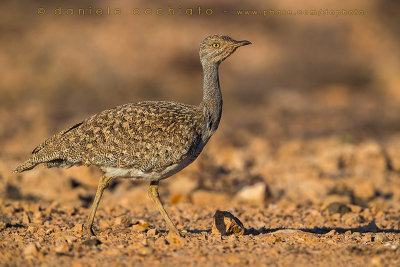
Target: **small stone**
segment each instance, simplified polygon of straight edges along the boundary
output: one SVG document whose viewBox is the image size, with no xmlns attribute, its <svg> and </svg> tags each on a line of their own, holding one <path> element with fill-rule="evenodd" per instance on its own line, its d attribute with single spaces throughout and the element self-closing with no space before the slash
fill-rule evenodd
<svg viewBox="0 0 400 267">
<path fill-rule="evenodd" d="M 67 243 L 68 242 L 63 241 L 65 242 L 62 242 L 55 247 L 55 251 L 58 253 L 65 253 L 69 252 L 71 248 L 70 247 Z"/>
<path fill-rule="evenodd" d="M 147 236 L 149 237 L 153 237 L 157 234 L 157 230 L 155 229 L 149 229 L 147 232 Z"/>
<path fill-rule="evenodd" d="M 381 243 L 389 241 L 389 238 L 383 233 L 376 233 L 374 239 L 375 242 L 383 242 Z"/>
<path fill-rule="evenodd" d="M 117 217 L 115 220 L 114 224 L 117 226 L 118 226 L 122 224 L 122 217 L 120 216 L 121 217 Z"/>
<path fill-rule="evenodd" d="M 28 232 L 31 233 L 36 233 L 38 231 L 38 227 L 35 225 L 29 225 L 27 229 Z"/>
<path fill-rule="evenodd" d="M 351 209 L 345 204 L 337 202 L 332 202 L 334 203 L 329 204 L 326 209 L 332 214 L 336 213 L 343 214 L 350 212 L 351 212 Z"/>
<path fill-rule="evenodd" d="M 78 224 L 74 225 L 74 226 L 71 230 L 75 232 L 82 232 L 83 230 L 83 224 Z"/>
<path fill-rule="evenodd" d="M 356 187 L 355 185 L 354 192 L 354 194 L 355 196 L 367 201 L 375 197 L 375 188 L 371 181 L 363 181 L 363 183 L 358 183 Z"/>
<path fill-rule="evenodd" d="M 366 234 L 363 234 L 360 240 L 364 243 L 371 242 L 371 237 L 372 237 L 370 233 Z"/>
<path fill-rule="evenodd" d="M 32 256 L 37 254 L 39 250 L 38 250 L 37 246 L 33 243 L 32 243 L 28 245 L 24 248 L 23 253 L 24 255 L 28 256 Z"/>
<path fill-rule="evenodd" d="M 138 233 L 143 232 L 145 232 L 147 229 L 144 227 L 138 224 L 134 225 L 132 225 L 130 229 L 134 232 Z"/>
<path fill-rule="evenodd" d="M 233 234 L 238 235 L 242 235 L 245 233 L 245 229 L 241 221 L 233 215 L 230 213 L 226 211 L 221 211 L 217 210 L 214 215 L 214 219 L 212 229 L 212 234 L 228 235 Z"/>
<path fill-rule="evenodd" d="M 347 213 L 342 216 L 342 221 L 347 225 L 351 225 L 358 224 L 364 222 L 364 218 L 359 214 L 358 213 L 354 213 L 350 212 L 351 213 Z"/>
<path fill-rule="evenodd" d="M 271 197 L 271 193 L 268 186 L 265 182 L 260 182 L 253 185 L 243 187 L 236 195 L 236 199 L 241 202 L 258 205 L 266 204 Z"/>
<path fill-rule="evenodd" d="M 282 229 L 284 230 L 279 230 L 273 233 L 278 239 L 285 241 L 291 240 L 295 240 L 298 242 L 303 243 L 318 242 L 319 240 L 318 236 L 314 234 L 295 229 Z"/>
<path fill-rule="evenodd" d="M 180 244 L 184 242 L 185 242 L 185 238 L 181 236 L 174 233 L 175 232 L 170 231 L 167 236 L 166 239 L 166 241 L 170 244 Z"/>
<path fill-rule="evenodd" d="M 143 220 L 139 220 L 137 221 L 138 225 L 139 225 L 146 229 L 148 229 L 150 226 L 151 225 L 147 222 Z"/>
<path fill-rule="evenodd" d="M 325 234 L 325 236 L 330 237 L 332 237 L 338 234 L 336 230 L 333 230 L 329 231 L 329 232 Z"/>
<path fill-rule="evenodd" d="M 82 242 L 82 244 L 90 247 L 95 247 L 99 245 L 100 243 L 101 245 L 101 241 L 96 238 L 91 238 L 93 239 L 88 239 Z"/>
<path fill-rule="evenodd" d="M 350 208 L 352 212 L 356 213 L 360 213 L 362 211 L 362 207 L 361 207 L 357 205 L 348 204 L 346 205 Z"/>
<path fill-rule="evenodd" d="M 151 254 L 155 251 L 153 249 L 147 246 L 142 247 L 137 249 L 137 254 L 141 256 L 146 256 Z"/>
<path fill-rule="evenodd" d="M 67 244 L 71 244 L 77 240 L 77 237 L 71 235 L 67 235 L 65 237 L 64 235 L 64 239 L 69 243 Z"/>
</svg>

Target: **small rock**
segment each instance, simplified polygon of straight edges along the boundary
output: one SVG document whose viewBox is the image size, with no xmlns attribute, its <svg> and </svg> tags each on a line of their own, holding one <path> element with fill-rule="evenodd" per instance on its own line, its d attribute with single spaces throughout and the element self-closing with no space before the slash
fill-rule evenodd
<svg viewBox="0 0 400 267">
<path fill-rule="evenodd" d="M 83 230 L 83 224 L 76 224 L 71 230 L 75 232 L 82 232 Z"/>
<path fill-rule="evenodd" d="M 67 235 L 65 237 L 64 235 L 64 239 L 69 243 L 67 244 L 71 244 L 77 240 L 77 237 L 71 235 Z"/>
<path fill-rule="evenodd" d="M 65 253 L 69 252 L 71 248 L 70 247 L 67 243 L 68 242 L 63 241 L 65 242 L 60 242 L 60 244 L 59 244 L 55 247 L 55 251 L 58 253 Z"/>
<path fill-rule="evenodd" d="M 23 253 L 24 255 L 29 256 L 36 255 L 38 252 L 39 251 L 37 247 L 34 243 L 32 243 L 28 245 L 24 248 Z"/>
<path fill-rule="evenodd" d="M 372 238 L 371 234 L 369 233 L 367 234 L 363 234 L 360 240 L 364 243 L 371 242 Z"/>
<path fill-rule="evenodd" d="M 147 232 L 147 236 L 149 237 L 153 237 L 157 234 L 157 230 L 155 229 L 149 229 Z"/>
<path fill-rule="evenodd" d="M 389 238 L 383 233 L 376 233 L 374 239 L 375 242 L 385 242 L 389 241 Z"/>
<path fill-rule="evenodd" d="M 145 232 L 147 229 L 144 227 L 138 224 L 134 225 L 132 225 L 130 229 L 134 232 L 138 233 L 141 232 Z"/>
<path fill-rule="evenodd" d="M 226 211 L 221 211 L 217 210 L 214 215 L 214 219 L 212 229 L 212 234 L 228 235 L 233 234 L 238 235 L 242 235 L 245 233 L 245 229 L 241 221 L 233 215 L 230 213 Z"/>
<path fill-rule="evenodd" d="M 241 202 L 245 202 L 247 203 L 259 205 L 266 204 L 271 197 L 271 193 L 268 186 L 265 182 L 260 182 L 253 185 L 243 187 L 236 195 L 236 199 Z"/>
<path fill-rule="evenodd" d="M 311 233 L 295 229 L 282 229 L 284 230 L 279 230 L 275 232 L 273 232 L 273 234 L 278 240 L 287 241 L 292 240 L 296 240 L 297 242 L 304 243 L 316 242 L 320 241 L 318 235 Z"/>
<path fill-rule="evenodd" d="M 146 229 L 148 229 L 150 226 L 151 225 L 147 222 L 143 220 L 138 220 L 137 223 L 139 225 Z"/>
<path fill-rule="evenodd" d="M 30 233 L 34 233 L 38 231 L 38 227 L 35 225 L 33 224 L 28 226 L 27 231 Z"/>
<path fill-rule="evenodd" d="M 114 224 L 117 226 L 118 226 L 122 224 L 122 217 L 120 216 L 121 217 L 117 217 L 115 220 Z"/>
<path fill-rule="evenodd" d="M 363 209 L 362 207 L 357 205 L 347 204 L 347 205 L 351 210 L 352 212 L 356 213 L 360 213 Z"/>
<path fill-rule="evenodd" d="M 333 230 L 329 231 L 329 232 L 325 234 L 325 236 L 330 237 L 332 237 L 338 234 L 336 230 Z"/>
<path fill-rule="evenodd" d="M 354 213 L 350 212 L 351 213 L 347 213 L 342 216 L 342 221 L 347 225 L 352 225 L 362 223 L 364 222 L 364 218 L 359 214 L 358 213 Z"/>
<path fill-rule="evenodd" d="M 375 195 L 375 189 L 373 184 L 369 181 L 363 181 L 362 183 L 358 183 L 357 186 L 355 186 L 354 190 L 354 194 L 355 196 L 360 198 L 363 200 L 367 201 L 372 199 Z"/>
<path fill-rule="evenodd" d="M 137 249 L 137 254 L 141 256 L 146 256 L 151 254 L 155 251 L 153 249 L 147 246 L 142 247 Z"/>
<path fill-rule="evenodd" d="M 351 209 L 345 204 L 337 202 L 332 202 L 334 203 L 329 204 L 326 209 L 332 214 L 336 213 L 343 214 L 350 212 L 351 212 Z"/>
<path fill-rule="evenodd" d="M 94 247 L 102 243 L 101 242 L 101 241 L 96 238 L 91 238 L 93 239 L 88 239 L 82 242 L 82 244 L 90 247 Z"/>
<path fill-rule="evenodd" d="M 181 236 L 174 233 L 175 232 L 170 231 L 166 237 L 166 241 L 170 244 L 180 244 L 184 242 L 185 242 L 185 238 Z"/>
</svg>

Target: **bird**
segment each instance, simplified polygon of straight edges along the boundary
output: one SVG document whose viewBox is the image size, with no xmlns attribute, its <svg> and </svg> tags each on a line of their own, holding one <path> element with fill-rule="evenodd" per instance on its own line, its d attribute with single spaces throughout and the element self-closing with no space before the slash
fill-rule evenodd
<svg viewBox="0 0 400 267">
<path fill-rule="evenodd" d="M 158 193 L 159 182 L 175 174 L 193 162 L 199 155 L 217 129 L 221 119 L 223 102 L 219 79 L 219 65 L 240 47 L 251 44 L 248 40 L 237 41 L 228 36 L 215 34 L 207 37 L 200 44 L 199 54 L 203 72 L 203 92 L 202 99 L 199 105 L 191 105 L 170 101 L 146 101 L 121 105 L 101 112 L 91 116 L 85 120 L 47 139 L 33 150 L 30 158 L 14 169 L 12 173 L 19 173 L 30 170 L 42 163 L 47 167 L 68 168 L 74 166 L 88 166 L 93 165 L 99 167 L 103 173 L 99 181 L 97 189 L 88 218 L 84 226 L 83 230 L 88 238 L 95 236 L 93 225 L 96 212 L 104 191 L 113 179 L 120 178 L 141 179 L 149 182 L 148 194 L 163 217 L 169 229 L 169 234 L 181 238 L 185 238 L 174 224 L 164 208 Z"/>
</svg>

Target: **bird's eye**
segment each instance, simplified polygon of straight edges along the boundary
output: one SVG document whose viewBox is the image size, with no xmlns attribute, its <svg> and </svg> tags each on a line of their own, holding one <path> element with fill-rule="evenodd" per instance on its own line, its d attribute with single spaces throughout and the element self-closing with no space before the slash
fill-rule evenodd
<svg viewBox="0 0 400 267">
<path fill-rule="evenodd" d="M 218 43 L 214 43 L 211 45 L 215 48 L 219 48 L 220 46 L 220 44 Z"/>
</svg>

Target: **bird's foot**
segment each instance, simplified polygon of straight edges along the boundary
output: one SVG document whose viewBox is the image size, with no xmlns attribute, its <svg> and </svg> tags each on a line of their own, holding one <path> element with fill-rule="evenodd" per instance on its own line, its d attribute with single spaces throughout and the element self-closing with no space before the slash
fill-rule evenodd
<svg viewBox="0 0 400 267">
<path fill-rule="evenodd" d="M 179 244 L 184 242 L 185 240 L 185 236 L 181 233 L 178 231 L 169 231 L 169 232 L 166 239 L 167 239 L 168 242 L 171 243 Z"/>
<path fill-rule="evenodd" d="M 85 236 L 89 239 L 92 238 L 96 236 L 94 232 L 92 227 L 91 226 L 87 226 L 84 228 L 84 232 Z"/>
</svg>

